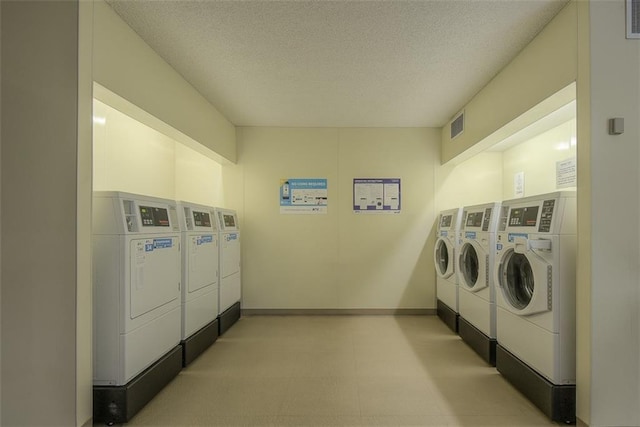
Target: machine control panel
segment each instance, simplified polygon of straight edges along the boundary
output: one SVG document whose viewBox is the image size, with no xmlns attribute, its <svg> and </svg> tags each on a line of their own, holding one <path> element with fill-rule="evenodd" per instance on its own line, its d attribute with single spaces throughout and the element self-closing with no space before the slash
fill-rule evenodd
<svg viewBox="0 0 640 427">
<path fill-rule="evenodd" d="M 484 212 L 471 212 L 467 214 L 466 218 L 465 227 L 481 227 L 483 223 L 483 218 Z"/>
<path fill-rule="evenodd" d="M 498 227 L 498 231 L 505 231 L 506 229 L 509 210 L 509 206 L 502 206 L 501 209 L 499 222 Z"/>
<path fill-rule="evenodd" d="M 211 221 L 210 214 L 207 212 L 203 212 L 193 211 L 193 215 L 194 221 L 195 226 L 204 227 L 211 227 Z"/>
<path fill-rule="evenodd" d="M 508 225 L 511 227 L 535 227 L 537 224 L 537 220 L 538 216 L 539 206 L 530 206 L 528 207 L 516 208 L 512 208 L 510 212 Z"/>
<path fill-rule="evenodd" d="M 545 200 L 543 203 L 542 210 L 538 232 L 550 232 L 554 209 L 555 204 L 555 200 L 551 199 L 552 200 Z"/>
<path fill-rule="evenodd" d="M 169 227 L 170 225 L 168 213 L 167 209 L 163 208 L 144 206 L 140 206 L 139 209 L 143 227 L 152 226 Z"/>
<path fill-rule="evenodd" d="M 452 219 L 453 216 L 451 215 L 442 215 L 440 223 L 440 228 L 449 228 L 451 227 Z"/>
<path fill-rule="evenodd" d="M 484 219 L 482 225 L 482 231 L 488 231 L 489 229 L 490 224 L 492 215 L 492 208 L 486 208 L 484 214 Z"/>
<path fill-rule="evenodd" d="M 224 213 L 220 213 L 224 229 L 225 228 L 235 228 L 236 226 L 236 222 L 235 215 L 231 214 Z"/>
</svg>

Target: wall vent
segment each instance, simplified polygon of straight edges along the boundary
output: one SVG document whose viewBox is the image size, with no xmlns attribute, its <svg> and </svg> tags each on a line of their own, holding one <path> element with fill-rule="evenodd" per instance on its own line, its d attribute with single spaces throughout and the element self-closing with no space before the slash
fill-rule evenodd
<svg viewBox="0 0 640 427">
<path fill-rule="evenodd" d="M 461 111 L 452 121 L 450 127 L 450 137 L 452 140 L 464 132 L 464 111 Z"/>
<path fill-rule="evenodd" d="M 629 39 L 640 39 L 640 0 L 626 0 L 626 29 L 627 35 L 625 36 Z"/>
</svg>

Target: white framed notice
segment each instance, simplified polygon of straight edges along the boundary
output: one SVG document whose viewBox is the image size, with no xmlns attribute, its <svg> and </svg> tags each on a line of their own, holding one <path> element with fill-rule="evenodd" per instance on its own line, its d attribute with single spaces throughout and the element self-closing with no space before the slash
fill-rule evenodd
<svg viewBox="0 0 640 427">
<path fill-rule="evenodd" d="M 372 213 L 387 214 L 400 213 L 401 209 L 401 178 L 355 178 L 353 181 L 353 211 L 356 213 Z"/>
</svg>

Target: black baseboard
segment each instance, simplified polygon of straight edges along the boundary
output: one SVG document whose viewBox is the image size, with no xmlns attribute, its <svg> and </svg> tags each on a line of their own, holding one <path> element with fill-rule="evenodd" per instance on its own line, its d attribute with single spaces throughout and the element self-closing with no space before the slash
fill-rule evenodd
<svg viewBox="0 0 640 427">
<path fill-rule="evenodd" d="M 182 370 L 182 346 L 177 346 L 124 386 L 93 386 L 93 419 L 94 423 L 114 424 L 127 422 L 131 419 L 161 390 Z"/>
<path fill-rule="evenodd" d="M 241 315 L 241 306 L 240 302 L 237 302 L 220 314 L 219 319 L 219 335 L 222 335 L 238 321 Z"/>
<path fill-rule="evenodd" d="M 219 322 L 217 318 L 215 320 L 196 332 L 191 336 L 181 342 L 182 350 L 182 366 L 186 367 L 208 348 L 217 340 L 219 332 Z"/>
<path fill-rule="evenodd" d="M 470 323 L 460 316 L 458 322 L 458 333 L 463 340 L 468 345 L 489 364 L 492 366 L 496 366 L 496 340 L 490 338 Z"/>
<path fill-rule="evenodd" d="M 553 421 L 571 424 L 576 424 L 576 385 L 554 385 L 512 354 L 498 344 L 496 351 L 496 367 L 499 372 L 544 413 Z"/>
<path fill-rule="evenodd" d="M 459 315 L 452 309 L 447 305 L 441 301 L 437 299 L 437 315 L 453 332 L 458 333 L 458 319 Z"/>
</svg>

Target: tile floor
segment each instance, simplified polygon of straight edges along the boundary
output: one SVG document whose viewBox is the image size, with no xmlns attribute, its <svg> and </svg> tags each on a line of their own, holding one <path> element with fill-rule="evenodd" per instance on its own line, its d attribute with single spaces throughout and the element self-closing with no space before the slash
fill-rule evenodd
<svg viewBox="0 0 640 427">
<path fill-rule="evenodd" d="M 544 415 L 469 348 L 435 316 L 245 316 L 202 355 L 181 373 L 127 424 L 133 426 L 513 426 L 554 426 Z"/>
</svg>

